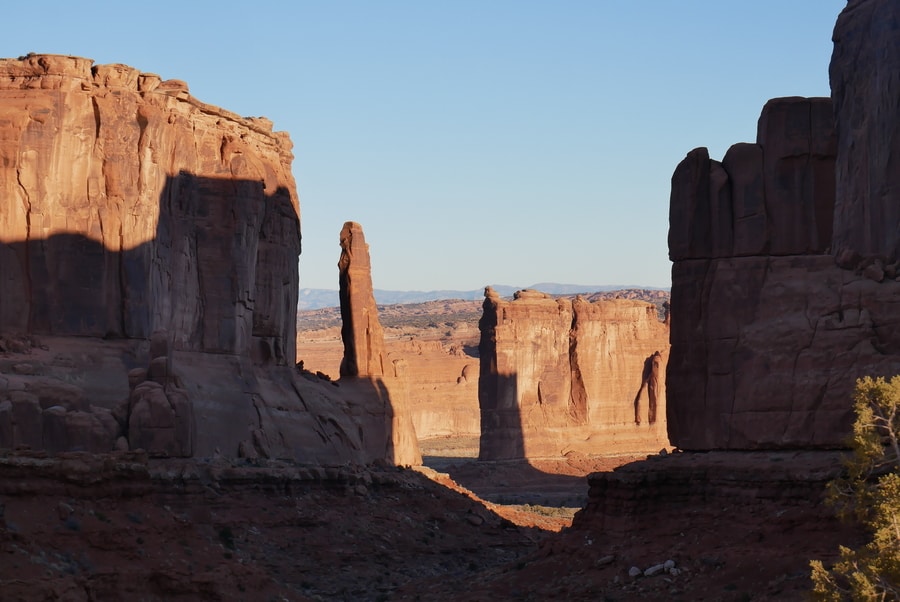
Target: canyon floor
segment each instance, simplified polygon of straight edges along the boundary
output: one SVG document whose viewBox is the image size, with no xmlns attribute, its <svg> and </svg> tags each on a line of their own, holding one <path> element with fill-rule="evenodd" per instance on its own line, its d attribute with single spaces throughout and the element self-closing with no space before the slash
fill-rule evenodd
<svg viewBox="0 0 900 602">
<path fill-rule="evenodd" d="M 0 588 L 4 600 L 800 600 L 809 592 L 808 559 L 834 560 L 838 545 L 857 545 L 860 533 L 835 521 L 815 496 L 806 496 L 801 484 L 811 478 L 819 484 L 838 456 L 834 453 L 750 454 L 737 459 L 713 454 L 670 454 L 649 459 L 580 457 L 533 464 L 522 462 L 482 463 L 470 457 L 426 456 L 439 469 L 378 466 L 316 467 L 280 462 L 148 460 L 136 452 L 113 455 L 67 454 L 54 458 L 23 452 L 0 456 Z M 571 503 L 588 501 L 587 472 L 617 469 L 622 486 L 608 494 L 618 502 L 602 511 L 589 505 L 572 519 Z M 768 480 L 774 465 L 794 478 L 782 494 L 762 495 L 745 478 L 748 471 Z M 729 478 L 738 473 L 746 475 L 733 483 L 740 492 L 695 496 L 701 479 Z M 684 486 L 676 492 L 652 486 L 666 474 L 675 474 L 689 464 L 691 477 L 675 479 Z M 629 577 L 632 566 L 644 570 L 669 560 L 678 571 Z M 424 449 L 444 450 L 454 442 L 443 441 Z M 627 493 L 636 482 L 644 484 L 642 494 Z M 799 495 L 786 491 L 800 484 Z"/>
</svg>

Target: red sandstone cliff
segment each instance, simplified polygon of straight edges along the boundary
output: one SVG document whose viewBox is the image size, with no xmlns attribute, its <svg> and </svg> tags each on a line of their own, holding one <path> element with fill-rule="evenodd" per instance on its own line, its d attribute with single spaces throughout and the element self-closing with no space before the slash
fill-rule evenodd
<svg viewBox="0 0 900 602">
<path fill-rule="evenodd" d="M 897 258 L 897 173 L 889 157 L 900 156 L 897 146 L 900 121 L 894 108 L 900 93 L 893 78 L 883 76 L 900 70 L 900 40 L 875 25 L 897 13 L 893 2 L 851 1 L 838 19 L 834 34 L 835 48 L 830 69 L 834 104 L 827 99 L 786 98 L 768 101 L 760 117 L 757 143 L 733 145 L 721 163 L 709 159 L 706 149 L 694 149 L 677 168 L 672 179 L 669 245 L 673 263 L 671 355 L 667 375 L 669 436 L 673 445 L 686 449 L 721 449 L 834 447 L 843 445 L 852 421 L 851 397 L 856 378 L 865 375 L 891 375 L 900 372 L 900 325 L 897 308 L 900 292 Z"/>
<path fill-rule="evenodd" d="M 0 60 L 0 354 L 0 446 L 103 451 L 113 447 L 142 447 L 156 455 L 256 455 L 300 458 L 313 461 L 365 461 L 382 456 L 384 432 L 367 432 L 356 416 L 383 414 L 384 402 L 374 390 L 359 392 L 349 401 L 330 383 L 302 377 L 294 368 L 300 232 L 298 201 L 291 170 L 291 141 L 263 118 L 244 118 L 194 99 L 183 82 L 167 81 L 123 65 L 94 65 L 87 59 L 52 54 Z"/>
<path fill-rule="evenodd" d="M 558 456 L 573 451 L 591 454 L 654 450 L 667 445 L 665 421 L 665 393 L 661 375 L 668 355 L 668 324 L 659 321 L 655 305 L 633 300 L 596 301 L 555 299 L 536 291 L 519 291 L 513 301 L 504 301 L 488 287 L 481 324 L 479 402 L 481 409 L 481 441 L 479 458 L 488 460 Z"/>
<path fill-rule="evenodd" d="M 836 118 L 837 147 L 836 192 L 833 248 L 837 256 L 844 252 L 879 258 L 886 264 L 895 263 L 900 257 L 900 204 L 897 200 L 900 186 L 900 122 L 897 111 L 898 88 L 897 71 L 900 66 L 900 45 L 895 26 L 900 18 L 900 4 L 883 0 L 850 0 L 838 19 L 833 33 L 834 48 L 829 72 Z"/>
</svg>

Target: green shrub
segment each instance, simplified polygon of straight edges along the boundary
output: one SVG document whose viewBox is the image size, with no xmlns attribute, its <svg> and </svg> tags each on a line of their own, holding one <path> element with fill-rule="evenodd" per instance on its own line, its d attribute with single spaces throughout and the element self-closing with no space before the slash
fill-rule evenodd
<svg viewBox="0 0 900 602">
<path fill-rule="evenodd" d="M 817 559 L 811 562 L 814 599 L 829 601 L 854 600 L 900 600 L 900 375 L 887 380 L 867 377 L 857 381 L 854 397 L 855 422 L 853 426 L 852 443 L 853 452 L 846 464 L 846 475 L 830 483 L 828 498 L 843 518 L 859 520 L 871 533 L 872 540 L 857 551 L 841 546 L 839 561 L 828 569 Z"/>
</svg>

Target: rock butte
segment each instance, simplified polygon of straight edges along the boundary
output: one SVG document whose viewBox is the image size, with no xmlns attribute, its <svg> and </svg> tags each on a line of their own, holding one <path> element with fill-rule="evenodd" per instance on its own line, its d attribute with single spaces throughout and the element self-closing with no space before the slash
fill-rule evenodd
<svg viewBox="0 0 900 602">
<path fill-rule="evenodd" d="M 484 312 L 481 322 L 479 397 L 481 412 L 480 460 L 559 456 L 572 452 L 595 454 L 657 450 L 668 445 L 665 423 L 665 389 L 662 377 L 668 352 L 669 325 L 659 320 L 656 306 L 647 302 L 619 299 L 591 303 L 580 297 L 572 301 L 529 290 L 519 291 L 513 301 L 502 300 L 489 286 L 485 291 Z"/>
<path fill-rule="evenodd" d="M 706 148 L 695 149 L 679 164 L 672 178 L 669 247 L 673 262 L 671 354 L 667 374 L 669 436 L 672 444 L 686 450 L 826 447 L 843 447 L 852 422 L 851 395 L 858 376 L 887 376 L 900 373 L 900 284 L 898 277 L 900 189 L 900 122 L 896 110 L 900 48 L 896 35 L 878 25 L 898 19 L 896 2 L 851 1 L 837 19 L 831 65 L 832 98 L 781 98 L 767 102 L 759 121 L 757 143 L 733 145 L 721 162 L 710 160 Z"/>
<path fill-rule="evenodd" d="M 372 382 L 360 378 L 345 390 L 294 368 L 300 232 L 298 200 L 291 172 L 291 141 L 265 118 L 243 118 L 192 98 L 185 84 L 121 65 L 94 65 L 90 59 L 56 55 L 32 55 L 0 62 L 0 351 L 29 353 L 0 359 L 0 446 L 103 451 L 141 447 L 153 455 L 284 457 L 327 463 L 395 458 L 384 424 L 394 422 L 389 397 Z"/>
</svg>

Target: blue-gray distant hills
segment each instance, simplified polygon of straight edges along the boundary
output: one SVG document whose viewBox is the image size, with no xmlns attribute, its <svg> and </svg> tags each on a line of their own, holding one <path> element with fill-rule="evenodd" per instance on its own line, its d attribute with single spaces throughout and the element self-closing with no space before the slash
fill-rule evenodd
<svg viewBox="0 0 900 602">
<path fill-rule="evenodd" d="M 479 300 L 484 297 L 484 288 L 469 290 L 397 291 L 374 289 L 376 304 L 382 305 L 407 304 L 446 299 Z M 635 285 L 584 285 L 549 283 L 539 283 L 524 287 L 501 285 L 491 285 L 501 296 L 510 297 L 517 291 L 525 288 L 534 289 L 554 295 L 572 295 L 580 293 L 591 293 L 626 289 L 667 290 L 669 288 Z M 337 290 L 325 289 L 301 288 L 299 292 L 298 310 L 309 310 L 339 306 L 339 295 Z"/>
</svg>

